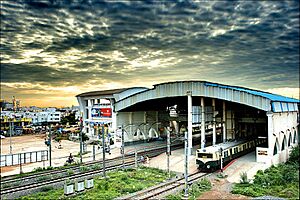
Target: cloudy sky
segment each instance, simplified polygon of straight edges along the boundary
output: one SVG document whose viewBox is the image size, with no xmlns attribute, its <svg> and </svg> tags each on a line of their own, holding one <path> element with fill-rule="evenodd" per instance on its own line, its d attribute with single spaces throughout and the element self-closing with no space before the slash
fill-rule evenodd
<svg viewBox="0 0 300 200">
<path fill-rule="evenodd" d="M 82 0 L 78 1 L 68 0 L 1 0 L 1 99 L 10 100 L 13 95 L 20 99 L 22 105 L 54 106 L 77 105 L 75 95 L 88 91 L 137 86 L 149 86 L 162 82 L 180 80 L 203 80 L 247 87 L 299 98 L 299 0 L 279 1 L 177 1 L 116 1 Z"/>
</svg>

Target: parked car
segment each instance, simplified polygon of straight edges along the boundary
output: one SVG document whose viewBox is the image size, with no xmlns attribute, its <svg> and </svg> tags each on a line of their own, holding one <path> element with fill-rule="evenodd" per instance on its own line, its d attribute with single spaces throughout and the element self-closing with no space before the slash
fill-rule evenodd
<svg viewBox="0 0 300 200">
<path fill-rule="evenodd" d="M 5 139 L 5 136 L 1 135 L 0 136 L 1 139 Z"/>
</svg>

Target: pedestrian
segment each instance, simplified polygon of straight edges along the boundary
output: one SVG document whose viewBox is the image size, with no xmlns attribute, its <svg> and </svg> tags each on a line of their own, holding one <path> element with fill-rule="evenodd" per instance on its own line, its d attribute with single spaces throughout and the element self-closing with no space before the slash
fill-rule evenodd
<svg viewBox="0 0 300 200">
<path fill-rule="evenodd" d="M 140 157 L 140 162 L 143 163 L 145 162 L 144 156 L 142 154 Z"/>
</svg>

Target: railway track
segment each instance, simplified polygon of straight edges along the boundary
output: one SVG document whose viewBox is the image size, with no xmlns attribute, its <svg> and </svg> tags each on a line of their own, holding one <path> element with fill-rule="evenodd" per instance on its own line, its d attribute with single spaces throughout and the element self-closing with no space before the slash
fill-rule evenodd
<svg viewBox="0 0 300 200">
<path fill-rule="evenodd" d="M 1 196 L 9 194 L 15 193 L 38 188 L 49 185 L 55 184 L 66 181 L 65 177 L 61 177 L 56 179 L 27 185 L 12 187 L 7 189 L 3 189 L 1 192 Z M 98 175 L 102 173 L 104 171 L 101 169 L 97 169 L 99 170 L 94 170 L 86 172 L 83 172 L 78 174 L 74 174 L 68 177 L 70 179 L 83 179 L 84 177 Z M 113 170 L 118 169 L 120 168 L 120 164 L 116 165 L 115 165 L 107 167 L 106 170 L 109 171 Z M 135 161 L 133 160 L 125 162 L 125 166 L 127 167 L 131 166 L 135 164 Z"/>
<path fill-rule="evenodd" d="M 103 170 L 101 165 L 101 169 L 90 169 L 89 171 L 76 173 L 77 174 L 67 174 L 67 170 L 79 170 L 83 166 L 91 166 L 97 164 L 102 165 L 102 161 L 86 163 L 80 166 L 71 166 L 65 169 L 55 170 L 51 170 L 43 172 L 33 174 L 23 177 L 8 177 L 1 181 L 1 196 L 6 195 L 13 193 L 18 193 L 26 190 L 30 190 L 44 186 L 52 185 L 60 182 L 64 182 L 64 180 L 69 179 L 69 180 L 93 176 L 101 174 Z M 117 157 L 117 158 L 106 160 L 106 171 L 117 169 L 122 166 L 122 157 Z M 150 157 L 154 157 L 164 152 L 165 152 L 166 146 L 161 148 L 148 150 L 148 151 L 139 152 L 137 155 L 146 154 Z M 125 167 L 131 166 L 135 164 L 135 159 L 134 155 L 126 155 L 124 162 Z M 38 181 L 39 177 L 52 176 L 50 175 L 55 175 L 55 177 L 52 177 L 51 180 L 44 180 L 42 179 Z M 174 150 L 182 147 L 181 145 L 172 146 Z M 27 180 L 32 181 L 27 183 Z M 6 187 L 2 187 L 5 185 L 6 183 Z"/>
<path fill-rule="evenodd" d="M 21 182 L 27 179 L 38 178 L 36 177 L 43 176 L 48 176 L 48 175 L 65 173 L 69 170 L 71 170 L 75 171 L 80 169 L 81 166 L 90 167 L 96 164 L 98 164 L 103 165 L 102 160 L 96 160 L 98 161 L 93 161 L 84 163 L 80 165 L 74 165 L 66 166 L 61 169 L 46 170 L 46 171 L 37 172 L 20 177 L 19 175 L 15 175 L 3 177 L 1 177 L 1 185 L 4 184 L 16 182 Z M 159 154 L 164 152 L 166 148 L 165 146 L 161 146 L 161 147 L 140 151 L 138 151 L 138 156 L 147 154 L 149 157 L 153 157 Z M 115 158 L 110 159 L 106 159 L 106 163 L 116 162 L 121 160 L 123 158 L 120 156 Z M 181 147 L 180 143 L 172 146 L 173 151 L 174 150 L 179 148 Z M 125 155 L 125 158 L 129 158 L 134 157 L 134 153 L 130 153 Z"/>
<path fill-rule="evenodd" d="M 166 194 L 172 192 L 170 191 L 178 190 L 184 187 L 185 181 L 183 177 L 170 181 L 165 183 L 163 183 L 158 185 L 129 195 L 117 198 L 117 200 L 122 200 L 137 199 L 141 200 L 152 199 L 159 199 L 163 198 Z M 188 184 L 192 184 L 192 183 L 201 179 L 207 176 L 210 173 L 201 173 L 197 172 L 197 173 L 190 174 L 188 180 Z"/>
</svg>

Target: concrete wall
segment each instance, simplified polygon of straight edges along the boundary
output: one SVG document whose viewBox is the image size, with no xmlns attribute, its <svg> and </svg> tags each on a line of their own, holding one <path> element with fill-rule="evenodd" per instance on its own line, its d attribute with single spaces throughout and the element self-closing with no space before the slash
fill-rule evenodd
<svg viewBox="0 0 300 200">
<path fill-rule="evenodd" d="M 272 128 L 270 129 L 272 130 L 268 130 L 268 159 L 264 162 L 270 162 L 270 164 L 277 164 L 282 162 L 286 162 L 289 156 L 289 153 L 293 146 L 296 146 L 298 142 L 298 132 L 297 112 L 286 112 L 282 113 L 272 113 L 268 118 L 268 124 L 272 123 L 272 127 L 268 126 L 268 129 Z M 277 154 L 274 155 L 274 150 L 275 144 L 277 147 Z"/>
</svg>

